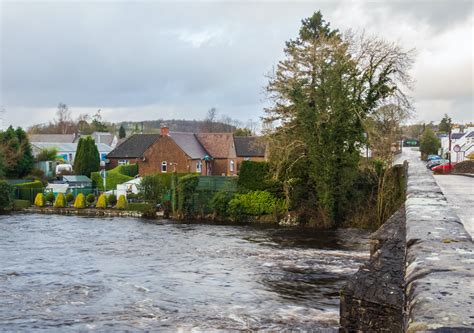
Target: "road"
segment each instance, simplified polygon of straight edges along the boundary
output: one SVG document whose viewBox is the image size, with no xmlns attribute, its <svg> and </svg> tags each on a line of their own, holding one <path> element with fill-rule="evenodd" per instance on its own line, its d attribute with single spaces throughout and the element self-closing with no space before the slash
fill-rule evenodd
<svg viewBox="0 0 474 333">
<path fill-rule="evenodd" d="M 466 230 L 474 239 L 474 178 L 472 177 L 453 175 L 434 175 L 435 179 L 440 187 L 448 202 L 455 211 L 462 221 Z"/>
</svg>

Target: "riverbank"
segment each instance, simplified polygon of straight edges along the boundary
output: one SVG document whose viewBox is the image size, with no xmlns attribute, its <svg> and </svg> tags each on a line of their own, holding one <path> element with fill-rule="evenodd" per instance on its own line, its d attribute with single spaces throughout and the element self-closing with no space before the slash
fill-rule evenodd
<svg viewBox="0 0 474 333">
<path fill-rule="evenodd" d="M 101 217 L 99 216 L 114 217 L 142 217 L 143 213 L 135 211 L 127 211 L 108 209 L 102 209 L 90 208 L 78 209 L 70 207 L 65 208 L 45 207 L 30 207 L 16 211 L 20 212 L 36 214 L 43 214 L 66 215 L 89 216 Z M 158 215 L 159 213 L 158 211 L 157 216 L 162 218 L 163 214 Z"/>
</svg>

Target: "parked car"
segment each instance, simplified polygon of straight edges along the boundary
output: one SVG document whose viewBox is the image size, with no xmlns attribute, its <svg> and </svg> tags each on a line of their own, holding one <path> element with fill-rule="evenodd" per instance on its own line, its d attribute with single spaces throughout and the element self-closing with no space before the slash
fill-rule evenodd
<svg viewBox="0 0 474 333">
<path fill-rule="evenodd" d="M 434 173 L 441 174 L 448 174 L 452 172 L 452 170 L 456 163 L 450 163 L 448 162 L 434 167 L 431 169 Z"/>
<path fill-rule="evenodd" d="M 442 159 L 441 156 L 437 155 L 428 155 L 427 160 L 428 161 L 437 160 Z"/>
<path fill-rule="evenodd" d="M 435 159 L 437 160 L 432 160 L 427 162 L 426 166 L 428 169 L 432 169 L 432 168 L 446 163 L 449 161 L 442 159 Z"/>
</svg>

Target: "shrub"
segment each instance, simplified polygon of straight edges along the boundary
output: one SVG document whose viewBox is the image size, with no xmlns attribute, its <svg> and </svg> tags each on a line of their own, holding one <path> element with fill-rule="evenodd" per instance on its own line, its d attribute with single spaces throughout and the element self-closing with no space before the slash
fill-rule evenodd
<svg viewBox="0 0 474 333">
<path fill-rule="evenodd" d="M 29 200 L 18 200 L 18 199 L 13 201 L 13 209 L 16 210 L 20 210 L 28 208 L 32 205 L 31 204 Z"/>
<path fill-rule="evenodd" d="M 38 207 L 44 207 L 46 203 L 45 197 L 43 193 L 38 193 L 35 198 L 34 203 L 35 206 Z"/>
<path fill-rule="evenodd" d="M 108 205 L 112 207 L 116 205 L 117 201 L 117 198 L 115 194 L 110 194 L 107 199 L 108 203 Z"/>
<path fill-rule="evenodd" d="M 133 211 L 144 212 L 149 204 L 144 202 L 140 202 L 138 203 L 128 203 L 128 210 Z"/>
<path fill-rule="evenodd" d="M 92 193 L 91 193 L 87 195 L 86 200 L 89 205 L 92 205 L 95 201 L 95 195 Z"/>
<path fill-rule="evenodd" d="M 131 177 L 134 177 L 138 175 L 138 164 L 129 164 L 127 165 L 123 165 L 119 166 L 116 168 L 118 173 Z"/>
<path fill-rule="evenodd" d="M 66 201 L 65 197 L 63 193 L 58 193 L 58 194 L 55 201 L 53 206 L 56 208 L 64 208 L 66 205 Z"/>
<path fill-rule="evenodd" d="M 101 194 L 97 199 L 96 208 L 103 209 L 107 208 L 107 198 L 105 194 Z"/>
<path fill-rule="evenodd" d="M 0 181 L 0 211 L 3 211 L 10 208 L 12 204 L 12 188 L 8 183 L 4 181 Z"/>
<path fill-rule="evenodd" d="M 53 204 L 53 203 L 55 199 L 54 193 L 50 191 L 50 192 L 47 193 L 45 198 L 47 202 L 51 203 L 49 204 Z"/>
<path fill-rule="evenodd" d="M 199 183 L 199 177 L 196 175 L 190 174 L 180 178 L 177 185 L 178 203 L 178 211 L 185 216 L 192 214 L 192 198 L 194 194 Z"/>
<path fill-rule="evenodd" d="M 109 190 L 116 189 L 117 185 L 132 180 L 138 173 L 138 166 L 135 164 L 119 166 L 115 168 L 107 171 L 106 184 L 106 189 L 103 188 L 103 180 L 101 176 L 100 177 L 100 172 L 91 172 L 91 178 L 96 186 L 97 186 L 99 190 Z"/>
<path fill-rule="evenodd" d="M 86 207 L 86 198 L 84 194 L 83 193 L 79 193 L 76 197 L 73 207 L 77 209 L 82 209 Z"/>
<path fill-rule="evenodd" d="M 210 201 L 209 204 L 210 207 L 215 214 L 220 217 L 226 217 L 228 214 L 229 204 L 230 200 L 234 197 L 234 193 L 225 191 L 221 191 L 216 193 L 215 194 Z"/>
<path fill-rule="evenodd" d="M 237 183 L 240 190 L 251 190 L 249 191 L 263 190 L 267 189 L 268 186 L 267 182 L 269 171 L 269 164 L 266 162 L 244 161 L 241 164 Z"/>
<path fill-rule="evenodd" d="M 66 194 L 66 200 L 68 204 L 71 204 L 75 199 L 74 194 L 70 192 Z"/>
<path fill-rule="evenodd" d="M 277 198 L 267 191 L 251 191 L 245 194 L 236 194 L 233 199 L 230 200 L 228 214 L 234 218 L 238 218 L 244 215 L 250 215 L 254 216 L 272 214 L 284 212 L 284 204 L 283 200 Z"/>
<path fill-rule="evenodd" d="M 127 210 L 128 208 L 128 204 L 126 199 L 124 195 L 120 195 L 117 202 L 116 208 L 120 210 Z"/>
<path fill-rule="evenodd" d="M 156 175 L 147 175 L 142 177 L 139 186 L 138 184 L 139 193 L 144 200 L 151 201 L 160 201 L 161 197 L 163 186 L 161 179 Z"/>
<path fill-rule="evenodd" d="M 129 193 L 128 195 L 127 193 L 127 198 L 131 200 L 135 200 L 139 198 L 138 194 L 134 193 Z"/>
</svg>

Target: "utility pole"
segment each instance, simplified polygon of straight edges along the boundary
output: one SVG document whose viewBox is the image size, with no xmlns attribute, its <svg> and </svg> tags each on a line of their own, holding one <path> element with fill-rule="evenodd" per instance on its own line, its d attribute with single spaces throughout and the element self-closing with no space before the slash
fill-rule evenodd
<svg viewBox="0 0 474 333">
<path fill-rule="evenodd" d="M 449 132 L 448 136 L 449 142 L 449 151 L 448 155 L 449 161 L 449 165 L 451 168 L 451 146 L 452 142 L 451 141 L 452 127 L 451 120 L 449 123 Z"/>
</svg>

